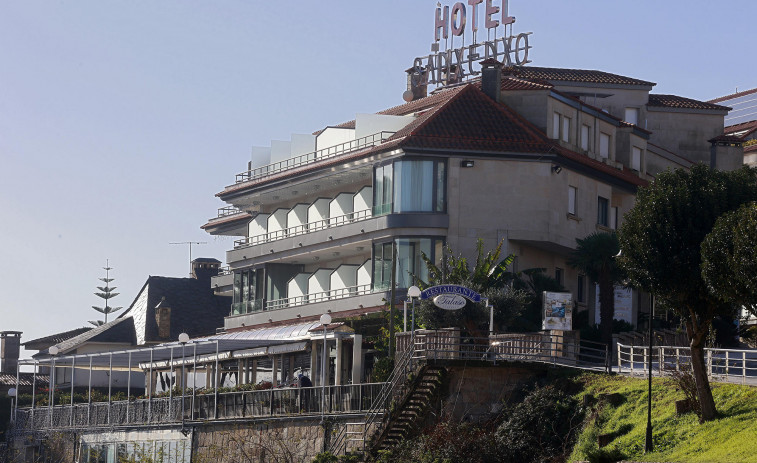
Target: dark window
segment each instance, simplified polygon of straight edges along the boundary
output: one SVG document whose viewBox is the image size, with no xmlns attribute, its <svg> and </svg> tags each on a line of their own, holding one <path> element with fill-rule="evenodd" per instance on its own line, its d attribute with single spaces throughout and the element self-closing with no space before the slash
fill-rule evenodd
<svg viewBox="0 0 757 463">
<path fill-rule="evenodd" d="M 564 270 L 561 268 L 556 268 L 555 271 L 555 280 L 556 280 L 558 284 L 563 285 L 563 280 Z"/>
<path fill-rule="evenodd" d="M 609 222 L 608 221 L 608 199 L 602 197 L 598 197 L 598 201 L 597 224 L 607 227 Z"/>
</svg>

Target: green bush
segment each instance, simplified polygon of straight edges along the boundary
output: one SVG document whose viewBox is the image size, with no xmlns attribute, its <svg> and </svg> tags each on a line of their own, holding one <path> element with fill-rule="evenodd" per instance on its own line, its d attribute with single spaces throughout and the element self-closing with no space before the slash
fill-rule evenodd
<svg viewBox="0 0 757 463">
<path fill-rule="evenodd" d="M 522 402 L 514 406 L 508 414 L 509 416 L 497 429 L 496 436 L 504 461 L 521 462 L 562 461 L 570 454 L 574 442 L 582 427 L 584 411 L 576 399 L 553 386 L 534 389 Z"/>
</svg>

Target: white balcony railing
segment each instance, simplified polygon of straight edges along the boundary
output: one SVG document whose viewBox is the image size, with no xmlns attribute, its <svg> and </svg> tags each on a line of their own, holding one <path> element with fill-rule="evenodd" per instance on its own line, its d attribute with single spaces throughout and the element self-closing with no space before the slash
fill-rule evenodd
<svg viewBox="0 0 757 463">
<path fill-rule="evenodd" d="M 379 289 L 373 289 L 371 284 L 366 284 L 334 289 L 327 291 L 273 300 L 266 301 L 265 306 L 265 310 L 272 310 L 283 309 L 291 307 L 331 300 L 341 299 L 349 297 L 359 296 L 382 291 Z"/>
<path fill-rule="evenodd" d="M 372 218 L 371 209 L 364 210 L 353 212 L 340 216 L 332 217 L 271 232 L 241 239 L 234 241 L 235 249 L 244 247 L 257 245 L 314 232 L 328 228 L 336 227 L 369 219 Z"/>
<path fill-rule="evenodd" d="M 287 159 L 243 172 L 236 175 L 235 183 L 241 183 L 261 179 L 284 171 L 327 159 L 334 158 L 352 153 L 356 151 L 378 145 L 382 143 L 392 136 L 395 132 L 390 132 L 383 131 L 377 133 L 309 153 Z"/>
</svg>

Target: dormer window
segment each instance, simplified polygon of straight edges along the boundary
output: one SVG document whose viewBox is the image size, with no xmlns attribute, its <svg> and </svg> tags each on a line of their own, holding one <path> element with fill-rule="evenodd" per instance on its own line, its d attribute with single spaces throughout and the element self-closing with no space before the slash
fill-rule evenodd
<svg viewBox="0 0 757 463">
<path fill-rule="evenodd" d="M 625 118 L 624 118 L 626 122 L 636 125 L 638 125 L 639 117 L 639 108 L 625 108 Z"/>
</svg>

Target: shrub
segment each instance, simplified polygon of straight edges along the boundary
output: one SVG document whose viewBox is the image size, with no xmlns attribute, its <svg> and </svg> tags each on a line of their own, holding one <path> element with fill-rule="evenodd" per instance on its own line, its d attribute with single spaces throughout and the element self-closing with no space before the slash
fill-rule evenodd
<svg viewBox="0 0 757 463">
<path fill-rule="evenodd" d="M 508 417 L 497 430 L 496 435 L 504 461 L 521 462 L 564 461 L 569 454 L 582 424 L 584 411 L 576 399 L 552 386 L 534 389 L 524 400 L 513 407 Z"/>
</svg>

